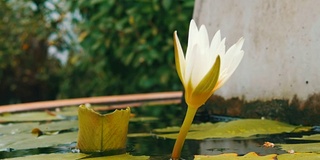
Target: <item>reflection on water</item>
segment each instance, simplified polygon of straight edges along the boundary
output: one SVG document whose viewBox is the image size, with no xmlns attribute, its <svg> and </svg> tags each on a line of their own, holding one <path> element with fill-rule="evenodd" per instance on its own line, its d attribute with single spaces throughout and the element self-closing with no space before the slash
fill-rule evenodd
<svg viewBox="0 0 320 160">
<path fill-rule="evenodd" d="M 224 153 L 236 153 L 240 155 L 246 154 L 250 152 L 255 152 L 260 155 L 275 154 L 281 154 L 286 152 L 276 147 L 272 148 L 266 148 L 262 146 L 264 142 L 269 141 L 275 143 L 285 143 L 285 136 L 281 135 L 277 136 L 263 136 L 250 138 L 216 139 L 194 140 L 186 140 L 182 152 L 182 158 L 188 160 L 192 160 L 194 155 L 216 155 Z M 174 144 L 175 140 L 169 139 L 158 138 L 154 136 L 150 136 L 148 137 L 133 137 L 128 138 L 127 149 L 128 152 L 133 155 L 146 155 L 151 156 L 151 160 L 169 160 Z M 172 118 L 174 117 L 163 117 L 171 115 L 168 113 L 174 113 L 173 111 L 169 112 L 167 111 L 160 111 L 161 115 L 159 120 L 155 121 L 133 122 L 129 122 L 129 133 L 152 133 L 153 129 L 160 128 L 164 128 L 170 126 L 179 126 L 182 124 L 183 116 Z M 160 107 L 159 109 L 166 109 Z"/>
<path fill-rule="evenodd" d="M 268 148 L 262 147 L 265 141 L 270 141 L 274 143 L 279 142 L 284 142 L 284 136 L 274 136 L 272 137 L 256 137 L 249 139 L 250 138 L 226 139 L 216 139 L 194 140 L 186 140 L 185 144 L 182 151 L 182 157 L 187 160 L 193 159 L 193 155 L 215 155 L 225 153 L 236 153 L 240 155 L 246 154 L 250 152 L 255 152 L 261 155 L 264 155 L 274 153 L 280 154 L 285 152 L 276 147 L 274 148 Z M 158 138 L 154 136 L 149 137 L 140 137 L 128 138 L 128 146 L 127 151 L 134 155 L 146 155 L 151 156 L 151 160 L 169 160 L 175 140 L 169 139 Z M 130 122 L 129 127 L 129 133 L 152 133 L 153 129 L 160 128 L 164 128 L 170 126 L 180 126 L 184 117 L 182 116 L 178 118 L 167 117 L 163 117 L 164 115 L 167 116 L 173 112 L 162 112 L 162 116 L 156 116 L 161 118 L 156 121 Z M 165 109 L 163 108 L 156 108 L 159 109 Z"/>
<path fill-rule="evenodd" d="M 182 151 L 182 157 L 187 160 L 192 160 L 194 155 L 215 155 L 225 153 L 237 153 L 241 155 L 247 154 L 249 152 L 255 152 L 259 154 L 259 155 L 274 154 L 274 153 L 279 154 L 286 153 L 275 146 L 275 148 L 268 148 L 262 147 L 263 143 L 268 139 L 262 138 L 256 139 L 206 139 L 201 141 L 197 140 L 186 140 L 184 147 Z M 128 138 L 127 147 L 127 152 L 133 155 L 147 155 L 151 157 L 150 160 L 169 160 L 175 140 L 171 139 L 166 139 L 149 136 L 150 137 L 142 137 Z M 18 150 L 10 152 L 0 152 L 0 159 L 4 158 L 15 157 L 30 155 L 42 154 L 57 153 L 65 153 L 72 152 L 71 149 L 75 147 L 75 143 L 70 145 L 66 145 L 55 147 L 50 147 L 34 149 L 24 150 Z"/>
<path fill-rule="evenodd" d="M 240 155 L 246 154 L 250 152 L 255 152 L 260 155 L 275 154 L 282 154 L 286 152 L 276 147 L 272 148 L 267 148 L 262 146 L 267 139 L 265 138 L 258 138 L 256 139 L 206 139 L 201 141 L 199 140 L 186 140 L 182 153 L 182 157 L 187 160 L 193 159 L 193 155 L 216 155 L 224 153 L 236 153 Z M 168 160 L 170 156 L 174 142 L 175 141 L 171 139 L 167 139 L 152 137 L 142 137 L 138 138 L 129 138 L 128 143 L 128 150 L 131 154 L 136 155 L 150 155 L 152 160 Z"/>
<path fill-rule="evenodd" d="M 199 148 L 199 154 L 204 155 L 215 155 L 223 153 L 236 153 L 240 155 L 244 155 L 248 153 L 249 152 L 255 152 L 260 155 L 275 154 L 273 153 L 281 154 L 286 152 L 282 151 L 275 147 L 273 148 L 268 148 L 261 146 L 266 142 L 262 139 L 247 139 L 242 140 L 230 139 L 219 139 L 221 140 L 205 139 L 207 140 L 200 141 Z"/>
<path fill-rule="evenodd" d="M 301 137 L 302 133 L 291 133 L 289 134 L 284 134 L 269 136 L 260 136 L 249 138 L 218 139 L 192 140 L 186 140 L 185 144 L 182 151 L 182 158 L 188 160 L 192 160 L 194 155 L 216 155 L 224 153 L 236 153 L 240 155 L 246 154 L 250 152 L 255 152 L 260 155 L 275 154 L 281 154 L 286 152 L 276 147 L 272 148 L 268 148 L 261 146 L 267 141 L 275 143 L 301 143 L 301 142 L 286 139 L 289 137 Z M 160 128 L 164 128 L 170 126 L 181 126 L 184 114 L 182 114 L 181 107 L 172 107 L 170 110 L 166 107 L 148 107 L 146 108 L 131 109 L 135 114 L 160 118 L 158 120 L 148 121 L 137 121 L 129 123 L 129 133 L 149 133 L 152 135 L 153 129 Z M 159 138 L 155 136 L 145 136 L 147 137 L 129 137 L 127 143 L 127 152 L 133 155 L 144 155 L 151 156 L 150 160 L 169 160 L 175 141 L 176 140 L 170 139 Z M 69 145 L 60 145 L 51 147 L 21 150 L 14 150 L 9 149 L 5 151 L 0 151 L 0 159 L 40 154 L 59 153 L 65 153 L 72 152 L 72 149 L 76 147 L 76 142 Z M 313 131 L 320 131 L 319 127 L 315 127 Z"/>
</svg>

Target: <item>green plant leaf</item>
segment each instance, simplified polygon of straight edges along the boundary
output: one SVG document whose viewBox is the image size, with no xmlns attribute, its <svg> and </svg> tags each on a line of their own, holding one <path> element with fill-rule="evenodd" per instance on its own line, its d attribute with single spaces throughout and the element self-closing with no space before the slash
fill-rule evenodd
<svg viewBox="0 0 320 160">
<path fill-rule="evenodd" d="M 59 120 L 63 120 L 67 118 L 68 117 L 76 117 L 78 114 L 78 106 L 76 107 L 65 107 L 55 111 L 36 111 L 32 112 L 14 113 L 8 113 L 0 114 L 0 122 L 16 122 L 35 121 L 40 121 Z"/>
<path fill-rule="evenodd" d="M 219 155 L 195 155 L 195 156 L 194 160 L 227 160 L 225 159 L 232 160 L 275 160 L 273 159 L 282 160 L 317 160 L 320 158 L 320 154 L 312 153 L 301 153 L 287 154 L 283 154 L 279 155 L 273 154 L 262 156 L 260 156 L 253 152 L 251 152 L 243 156 L 239 156 L 235 153 L 227 153 Z"/>
<path fill-rule="evenodd" d="M 281 144 L 278 146 L 284 150 L 289 151 L 300 152 L 311 153 L 309 152 L 316 153 L 320 153 L 320 148 L 319 150 L 320 142 L 320 134 L 313 134 L 315 135 L 305 136 L 304 136 L 300 138 L 289 138 L 292 140 L 298 140 L 296 141 L 302 140 L 300 141 L 304 143 L 286 144 Z M 318 143 L 315 143 L 316 142 Z"/>
<path fill-rule="evenodd" d="M 272 154 L 264 156 L 260 156 L 257 154 L 253 152 L 251 152 L 243 156 L 239 156 L 235 153 L 229 153 L 218 155 L 214 155 L 210 156 L 206 155 L 195 155 L 195 156 L 194 160 L 223 160 L 227 159 L 238 160 L 244 160 L 242 159 L 249 160 L 274 160 L 277 156 L 276 154 Z"/>
<path fill-rule="evenodd" d="M 55 120 L 59 120 L 63 119 L 62 117 L 54 115 L 51 115 L 45 112 L 27 112 L 25 113 L 19 113 L 9 114 L 5 114 L 1 116 L 0 117 L 0 122 L 10 122 L 27 121 L 40 121 Z"/>
<path fill-rule="evenodd" d="M 304 136 L 300 138 L 291 138 L 289 139 L 302 140 L 309 140 L 320 141 L 320 134 L 313 134 L 315 135 L 305 136 Z"/>
<path fill-rule="evenodd" d="M 77 138 L 77 132 L 72 132 L 68 133 L 59 134 L 51 135 L 44 135 L 39 137 L 35 136 L 30 133 L 23 133 L 16 135 L 15 134 L 11 135 L 6 135 L 0 136 L 0 140 L 1 144 L 0 150 L 4 150 L 7 148 L 11 148 L 16 150 L 27 149 L 37 148 L 48 147 L 56 146 L 62 144 L 71 144 L 72 142 L 76 142 Z"/>
<path fill-rule="evenodd" d="M 128 129 L 128 125 L 130 116 L 130 109 L 128 108 L 125 110 L 116 110 L 112 113 L 102 115 L 96 112 L 92 108 L 81 105 L 78 110 L 79 120 L 79 128 L 77 146 L 82 152 L 103 152 L 113 150 L 118 150 L 125 149 Z"/>
<path fill-rule="evenodd" d="M 53 122 L 45 124 L 41 124 L 37 127 L 41 130 L 44 131 L 58 131 L 65 130 L 74 129 L 78 128 L 78 121 L 74 120 L 68 120 L 70 121 L 65 121 Z"/>
<path fill-rule="evenodd" d="M 319 160 L 320 158 L 320 154 L 314 153 L 295 153 L 293 154 L 286 154 L 278 155 L 277 158 L 279 160 Z"/>
<path fill-rule="evenodd" d="M 186 139 L 195 139 L 199 140 L 209 138 L 225 138 L 244 137 L 248 137 L 256 135 L 265 135 L 282 133 L 287 132 L 287 133 L 295 131 L 295 129 L 299 127 L 276 121 L 269 120 L 253 119 L 242 119 L 228 122 L 210 123 L 200 124 L 196 125 L 192 125 Z M 176 127 L 170 127 L 165 129 L 158 129 L 153 131 L 160 133 L 158 136 L 167 138 L 171 138 L 173 139 L 177 137 L 177 133 L 171 133 L 174 132 L 178 132 L 180 128 Z M 170 134 L 160 134 L 162 133 L 171 132 Z"/>
<path fill-rule="evenodd" d="M 284 150 L 289 151 L 300 152 L 311 153 L 309 152 L 316 153 L 320 153 L 320 148 L 319 150 L 320 143 L 304 143 L 300 144 L 281 144 L 278 146 Z"/>
<path fill-rule="evenodd" d="M 16 134 L 23 133 L 30 133 L 32 128 L 38 127 L 39 125 L 39 123 L 35 122 L 29 123 L 13 123 L 1 125 L 0 123 L 0 135 Z"/>
<path fill-rule="evenodd" d="M 135 118 L 130 118 L 130 122 L 139 122 L 154 121 L 159 120 L 159 118 L 155 117 L 133 117 Z"/>
<path fill-rule="evenodd" d="M 85 158 L 87 157 L 91 155 L 80 153 L 69 153 L 61 154 L 55 153 L 57 154 L 45 154 L 37 155 L 22 157 L 13 158 L 9 158 L 7 159 L 14 160 L 53 160 L 62 159 L 67 160 L 71 160 L 80 159 L 84 158 L 87 160 L 148 160 L 149 158 L 149 156 L 133 156 L 128 154 L 124 154 L 112 156 L 108 156 L 89 158 Z"/>
<path fill-rule="evenodd" d="M 149 137 L 153 135 L 149 133 L 148 133 L 131 133 L 126 136 L 131 137 Z"/>
</svg>

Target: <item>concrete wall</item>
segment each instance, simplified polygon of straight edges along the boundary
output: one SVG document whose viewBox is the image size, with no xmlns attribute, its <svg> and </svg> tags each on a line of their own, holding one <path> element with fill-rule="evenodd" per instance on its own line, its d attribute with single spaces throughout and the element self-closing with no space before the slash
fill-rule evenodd
<svg viewBox="0 0 320 160">
<path fill-rule="evenodd" d="M 220 29 L 223 37 L 227 37 L 226 40 L 227 49 L 241 37 L 245 38 L 244 48 L 245 56 L 238 68 L 226 84 L 215 93 L 226 98 L 237 97 L 243 97 L 247 100 L 269 100 L 275 98 L 281 98 L 290 99 L 296 94 L 300 99 L 305 100 L 309 95 L 320 92 L 320 0 L 213 0 L 196 0 L 194 11 L 194 18 L 198 24 L 206 24 L 210 37 L 213 37 L 214 33 Z"/>
</svg>

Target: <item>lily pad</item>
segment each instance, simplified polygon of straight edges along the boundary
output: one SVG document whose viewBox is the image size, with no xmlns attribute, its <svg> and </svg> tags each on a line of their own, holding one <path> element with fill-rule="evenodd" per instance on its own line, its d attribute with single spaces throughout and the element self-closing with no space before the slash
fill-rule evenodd
<svg viewBox="0 0 320 160">
<path fill-rule="evenodd" d="M 131 133 L 126 136 L 128 137 L 149 137 L 153 135 L 150 133 Z"/>
<path fill-rule="evenodd" d="M 291 138 L 289 139 L 300 140 L 304 142 L 309 142 L 307 143 L 289 144 L 280 144 L 279 146 L 284 150 L 289 151 L 300 152 L 311 153 L 309 152 L 316 153 L 320 153 L 320 147 L 319 149 L 320 143 L 319 144 L 320 138 L 320 134 L 314 134 L 316 135 L 304 136 L 300 138 Z"/>
<path fill-rule="evenodd" d="M 217 155 L 195 155 L 195 156 L 194 160 L 223 160 L 227 159 L 236 160 L 274 160 L 274 159 L 281 160 L 303 160 L 301 159 L 308 160 L 316 160 L 320 159 L 320 154 L 314 153 L 301 153 L 287 154 L 283 154 L 279 155 L 273 154 L 262 156 L 260 156 L 253 152 L 251 152 L 243 156 L 239 156 L 235 153 L 229 153 Z"/>
<path fill-rule="evenodd" d="M 30 133 L 32 128 L 34 128 L 38 126 L 40 124 L 36 122 L 28 123 L 13 123 L 1 125 L 0 123 L 0 137 L 4 135 L 13 134 L 26 133 Z"/>
<path fill-rule="evenodd" d="M 0 122 L 10 122 L 33 121 L 41 121 L 56 120 L 60 120 L 64 119 L 63 117 L 55 115 L 45 112 L 27 112 L 25 113 L 21 113 L 7 114 L 9 113 L 0 116 Z"/>
<path fill-rule="evenodd" d="M 316 153 L 320 153 L 320 143 L 304 143 L 302 144 L 282 144 L 278 145 L 284 150 L 288 151 L 293 150 L 295 152 L 300 152 L 311 153 L 309 152 Z"/>
<path fill-rule="evenodd" d="M 77 116 L 78 114 L 78 106 L 73 106 L 75 107 L 65 107 L 55 111 L 56 112 L 52 112 L 54 113 L 61 116 Z"/>
<path fill-rule="evenodd" d="M 7 159 L 14 160 L 44 160 L 42 159 L 49 160 L 53 160 L 62 159 L 69 160 L 80 159 L 84 158 L 86 159 L 87 160 L 148 160 L 149 158 L 149 156 L 133 156 L 128 154 L 116 155 L 112 156 L 108 156 L 89 158 L 85 158 L 91 155 L 89 155 L 81 153 L 66 153 L 64 154 L 45 154 L 37 155 L 22 157 L 13 158 L 9 158 Z"/>
<path fill-rule="evenodd" d="M 133 117 L 135 118 L 130 118 L 130 122 L 140 122 L 151 121 L 155 121 L 160 119 L 156 117 Z"/>
<path fill-rule="evenodd" d="M 70 121 L 69 119 L 69 121 L 64 121 L 54 122 L 43 124 L 41 124 L 37 127 L 40 129 L 44 131 L 59 131 L 63 130 L 74 129 L 78 128 L 78 121 L 74 120 Z"/>
<path fill-rule="evenodd" d="M 302 140 L 311 140 L 312 142 L 312 140 L 316 141 L 320 141 L 320 134 L 315 134 L 313 135 L 308 136 L 304 136 L 301 138 L 291 138 L 289 139 Z"/>
<path fill-rule="evenodd" d="M 10 113 L 0 114 L 0 122 L 12 122 L 31 121 L 39 121 L 58 120 L 63 120 L 67 118 L 68 117 L 76 117 L 78 114 L 78 107 L 65 107 L 63 108 L 59 108 L 54 111 L 37 111 L 33 112 L 15 113 Z"/>
<path fill-rule="evenodd" d="M 229 153 L 218 155 L 206 156 L 208 155 L 195 155 L 195 156 L 194 160 L 223 160 L 227 159 L 238 160 L 244 160 L 242 159 L 249 160 L 271 160 L 276 159 L 277 155 L 276 154 L 272 154 L 264 156 L 260 156 L 257 154 L 253 152 L 251 152 L 243 156 L 239 156 L 235 153 Z"/>
<path fill-rule="evenodd" d="M 319 160 L 320 158 L 320 154 L 314 153 L 295 153 L 293 154 L 286 154 L 278 155 L 277 158 L 279 160 Z"/>
<path fill-rule="evenodd" d="M 31 133 L 31 132 L 34 128 L 38 128 L 42 131 L 48 132 L 56 131 L 60 131 L 74 129 L 78 128 L 78 121 L 59 121 L 57 122 L 53 122 L 41 124 L 35 122 L 19 123 L 13 123 L 0 125 L 0 136 L 11 134 L 27 133 Z"/>
<path fill-rule="evenodd" d="M 190 131 L 187 136 L 187 139 L 194 139 L 199 140 L 209 138 L 225 138 L 246 137 L 250 137 L 256 135 L 264 135 L 277 134 L 286 132 L 287 133 L 295 131 L 299 127 L 276 121 L 269 120 L 253 119 L 242 119 L 228 122 L 210 123 L 196 125 L 192 125 Z M 156 130 L 157 132 L 161 131 L 162 132 L 172 132 L 169 134 L 158 134 L 158 136 L 166 138 L 170 138 L 175 139 L 179 133 L 171 133 L 179 131 L 177 127 L 169 128 L 160 130 Z"/>
<path fill-rule="evenodd" d="M 62 144 L 71 144 L 72 142 L 76 142 L 77 138 L 77 132 L 69 132 L 71 133 L 67 133 L 52 135 L 46 135 L 38 137 L 35 136 L 30 133 L 24 133 L 17 135 L 8 135 L 0 136 L 0 150 L 4 150 L 7 148 L 11 148 L 17 150 L 34 148 L 38 148 L 56 146 Z"/>
</svg>

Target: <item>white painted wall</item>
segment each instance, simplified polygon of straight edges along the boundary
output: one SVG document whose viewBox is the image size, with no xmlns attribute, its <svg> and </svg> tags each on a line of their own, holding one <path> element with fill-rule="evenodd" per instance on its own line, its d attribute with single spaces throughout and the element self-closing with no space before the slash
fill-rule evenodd
<svg viewBox="0 0 320 160">
<path fill-rule="evenodd" d="M 304 100 L 310 95 L 314 93 L 320 93 L 320 0 L 220 0 L 195 0 L 194 17 L 198 25 L 205 24 L 211 38 L 219 28 L 223 37 L 226 37 L 227 49 L 242 36 L 245 38 L 244 48 L 245 54 L 243 60 L 234 74 L 224 86 L 215 93 L 226 98 L 237 97 L 243 97 L 247 100 L 257 100 L 255 99 L 269 100 L 273 98 L 283 98 L 290 99 L 296 94 L 300 99 Z"/>
</svg>

